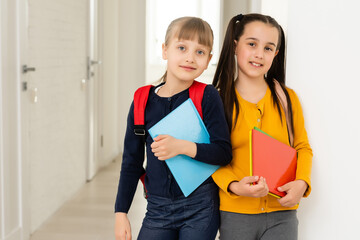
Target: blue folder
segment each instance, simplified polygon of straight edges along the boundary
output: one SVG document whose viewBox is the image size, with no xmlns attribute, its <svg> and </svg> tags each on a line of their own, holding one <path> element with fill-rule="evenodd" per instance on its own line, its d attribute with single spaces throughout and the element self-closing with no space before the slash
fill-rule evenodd
<svg viewBox="0 0 360 240">
<path fill-rule="evenodd" d="M 191 99 L 188 99 L 178 107 L 171 112 L 152 127 L 148 131 L 152 138 L 154 138 L 159 135 L 166 134 L 178 139 L 188 140 L 197 143 L 210 143 L 210 136 L 202 120 Z M 165 161 L 168 166 L 185 197 L 189 195 L 220 167 L 216 165 L 212 165 L 197 161 L 186 155 L 178 155 Z"/>
</svg>

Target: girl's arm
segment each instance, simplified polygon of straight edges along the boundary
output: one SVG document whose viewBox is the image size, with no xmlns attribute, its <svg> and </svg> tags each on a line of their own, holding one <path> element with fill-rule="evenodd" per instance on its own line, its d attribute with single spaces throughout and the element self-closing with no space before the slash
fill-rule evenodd
<svg viewBox="0 0 360 240">
<path fill-rule="evenodd" d="M 269 190 L 265 179 L 261 177 L 255 176 L 248 176 L 241 178 L 236 176 L 232 169 L 233 168 L 229 165 L 220 168 L 214 173 L 213 173 L 212 177 L 215 182 L 223 192 L 224 192 L 229 196 L 233 198 L 237 198 L 238 196 L 257 197 L 263 197 L 267 195 Z M 253 183 L 258 183 L 255 185 L 251 184 Z"/>
<path fill-rule="evenodd" d="M 239 196 L 254 197 L 263 197 L 265 196 L 269 193 L 269 189 L 266 182 L 265 178 L 257 176 L 247 176 L 249 177 L 245 177 L 239 181 L 235 181 L 230 183 L 228 188 L 228 192 L 234 193 L 234 194 Z M 258 183 L 254 185 L 253 183 Z"/>
<path fill-rule="evenodd" d="M 129 112 L 127 120 L 127 127 L 124 142 L 124 148 L 121 171 L 120 176 L 116 201 L 115 206 L 115 212 L 120 212 L 127 213 L 129 209 L 131 204 L 141 175 L 145 173 L 145 171 L 143 167 L 145 146 L 145 136 L 141 136 L 135 135 L 134 130 L 134 119 L 133 114 L 134 106 L 132 102 Z"/>
<path fill-rule="evenodd" d="M 311 177 L 312 159 L 313 155 L 312 150 L 310 146 L 305 126 L 304 118 L 302 108 L 299 100 L 296 94 L 293 90 L 289 89 L 289 94 L 292 102 L 294 125 L 294 147 L 297 151 L 298 156 L 297 163 L 296 180 L 303 180 L 308 186 L 304 194 L 304 197 L 308 196 L 311 191 Z"/>
<path fill-rule="evenodd" d="M 188 141 L 179 139 L 177 139 L 169 135 L 160 135 L 156 137 L 155 136 L 154 141 L 151 145 L 152 151 L 156 157 L 160 160 L 166 160 L 176 156 L 180 154 L 186 155 L 192 158 L 194 158 L 196 155 L 197 148 L 195 143 L 193 142 Z"/>
<path fill-rule="evenodd" d="M 279 191 L 288 193 L 285 196 L 278 200 L 281 205 L 285 207 L 292 207 L 300 203 L 301 198 L 303 197 L 305 192 L 308 187 L 307 183 L 305 181 L 301 180 L 297 180 L 290 182 L 278 188 Z"/>
<path fill-rule="evenodd" d="M 291 207 L 299 203 L 302 197 L 306 197 L 310 194 L 311 190 L 311 176 L 312 158 L 313 154 L 308 140 L 307 133 L 305 127 L 304 119 L 302 109 L 300 102 L 296 94 L 293 90 L 289 89 L 288 90 L 292 104 L 293 113 L 294 129 L 294 147 L 297 151 L 298 155 L 297 163 L 296 180 L 292 182 L 288 183 L 278 189 L 281 191 L 287 192 L 287 195 L 278 201 L 284 206 L 287 207 Z"/>
<path fill-rule="evenodd" d="M 206 127 L 209 133 L 210 137 L 210 144 L 202 144 L 196 143 L 196 156 L 193 158 L 202 162 L 216 165 L 220 165 L 224 166 L 230 163 L 232 159 L 232 150 L 229 131 L 225 116 L 223 105 L 222 101 L 218 92 L 212 85 L 208 85 L 205 89 L 203 98 L 202 102 L 203 120 Z"/>
</svg>

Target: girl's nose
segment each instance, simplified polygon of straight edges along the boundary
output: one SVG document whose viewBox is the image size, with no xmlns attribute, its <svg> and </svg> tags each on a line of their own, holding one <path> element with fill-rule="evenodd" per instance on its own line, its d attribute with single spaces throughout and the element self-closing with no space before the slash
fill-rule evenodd
<svg viewBox="0 0 360 240">
<path fill-rule="evenodd" d="M 188 53 L 186 57 L 186 62 L 192 62 L 190 63 L 194 62 L 194 54 L 192 53 Z"/>
<path fill-rule="evenodd" d="M 261 59 L 262 59 L 264 55 L 264 51 L 260 49 L 257 49 L 255 52 L 255 57 Z"/>
</svg>

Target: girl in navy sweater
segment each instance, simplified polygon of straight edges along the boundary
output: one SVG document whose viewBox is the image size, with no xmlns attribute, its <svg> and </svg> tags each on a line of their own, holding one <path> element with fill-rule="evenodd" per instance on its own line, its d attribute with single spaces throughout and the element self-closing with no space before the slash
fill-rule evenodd
<svg viewBox="0 0 360 240">
<path fill-rule="evenodd" d="M 201 103 L 204 123 L 210 135 L 210 144 L 201 144 L 174 138 L 168 135 L 160 135 L 153 140 L 147 131 L 155 124 L 189 98 L 189 88 L 208 66 L 212 56 L 213 34 L 210 25 L 201 19 L 193 17 L 184 17 L 174 20 L 168 27 L 165 38 L 165 42 L 162 46 L 162 56 L 167 62 L 167 70 L 162 78 L 162 82 L 157 86 L 151 87 L 145 111 L 145 136 L 134 135 L 134 104 L 131 105 L 128 116 L 122 165 L 115 207 L 116 216 L 115 225 L 115 235 L 117 240 L 132 239 L 130 224 L 127 215 L 140 177 L 146 171 L 143 167 L 145 151 L 147 156 L 147 162 L 145 184 L 148 196 L 147 212 L 137 239 L 157 240 L 194 239 L 206 240 L 215 238 L 219 225 L 219 206 L 218 189 L 211 176 L 187 197 L 184 196 L 164 160 L 183 154 L 201 162 L 217 165 L 226 165 L 232 160 L 232 154 L 229 133 L 220 97 L 216 89 L 210 85 L 205 87 L 203 98 Z"/>
</svg>

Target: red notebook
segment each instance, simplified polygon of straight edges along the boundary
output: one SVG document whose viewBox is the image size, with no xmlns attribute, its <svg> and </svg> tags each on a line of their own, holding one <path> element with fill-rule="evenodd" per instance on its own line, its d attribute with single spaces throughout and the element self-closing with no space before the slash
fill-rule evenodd
<svg viewBox="0 0 360 240">
<path fill-rule="evenodd" d="M 273 138 L 269 135 L 257 128 L 250 130 L 250 176 L 261 176 L 265 178 L 269 188 L 269 194 L 278 198 L 285 196 L 286 192 L 279 192 L 277 188 L 291 181 L 295 180 L 296 175 L 297 157 L 297 153 L 295 149 Z"/>
</svg>

